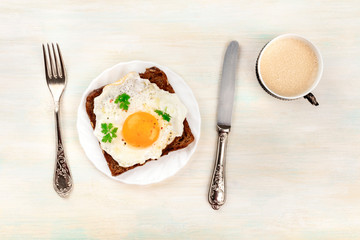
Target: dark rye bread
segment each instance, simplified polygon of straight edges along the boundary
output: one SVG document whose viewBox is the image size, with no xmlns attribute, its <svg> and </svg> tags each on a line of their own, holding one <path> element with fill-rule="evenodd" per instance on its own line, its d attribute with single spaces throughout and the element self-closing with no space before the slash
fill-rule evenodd
<svg viewBox="0 0 360 240">
<path fill-rule="evenodd" d="M 159 88 L 169 92 L 174 93 L 173 89 L 169 82 L 165 73 L 156 67 L 152 67 L 147 69 L 144 73 L 139 73 L 140 77 L 144 79 L 149 79 L 150 83 L 155 83 Z M 186 118 L 183 123 L 184 129 L 182 136 L 175 138 L 162 152 L 162 156 L 167 155 L 169 152 L 178 150 L 186 147 L 194 141 L 194 137 L 192 133 Z M 132 166 L 128 167 L 121 167 L 116 160 L 113 159 L 112 156 L 103 150 L 102 151 L 107 162 L 112 175 L 116 176 L 121 174 L 136 167 L 144 165 L 146 162 L 157 159 L 148 159 L 145 163 L 141 164 L 136 164 Z M 93 111 L 94 107 L 94 98 L 98 96 L 102 93 L 103 87 L 94 90 L 87 96 L 86 103 L 86 110 L 93 128 L 94 130 L 96 123 L 96 116 Z"/>
</svg>

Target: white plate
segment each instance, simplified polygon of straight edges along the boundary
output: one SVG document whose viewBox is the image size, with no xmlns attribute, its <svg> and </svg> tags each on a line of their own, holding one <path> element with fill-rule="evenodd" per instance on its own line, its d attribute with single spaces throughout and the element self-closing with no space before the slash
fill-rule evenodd
<svg viewBox="0 0 360 240">
<path fill-rule="evenodd" d="M 77 127 L 79 136 L 80 143 L 89 159 L 95 166 L 99 170 L 111 178 L 124 183 L 144 185 L 159 182 L 173 175 L 183 167 L 184 167 L 191 157 L 195 150 L 200 137 L 200 132 L 201 118 L 197 102 L 190 88 L 181 77 L 166 67 L 151 62 L 137 61 L 120 63 L 106 70 L 96 78 L 92 82 L 83 94 L 78 111 Z M 85 106 L 86 98 L 90 92 L 105 85 L 116 81 L 128 73 L 132 71 L 140 73 L 145 72 L 146 68 L 152 67 L 155 66 L 165 72 L 171 85 L 180 99 L 189 111 L 186 117 L 195 138 L 195 141 L 185 148 L 177 151 L 171 152 L 167 155 L 155 161 L 151 161 L 140 167 L 135 168 L 115 177 L 112 176 L 101 150 L 97 139 L 93 133 L 93 130 L 88 117 Z"/>
</svg>

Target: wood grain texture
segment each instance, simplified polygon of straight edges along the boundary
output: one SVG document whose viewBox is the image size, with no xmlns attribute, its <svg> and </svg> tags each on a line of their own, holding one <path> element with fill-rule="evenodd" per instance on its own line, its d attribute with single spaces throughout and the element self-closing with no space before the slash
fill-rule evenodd
<svg viewBox="0 0 360 240">
<path fill-rule="evenodd" d="M 0 221 L 0 239 L 328 239 L 360 239 L 360 80 L 360 6 L 359 1 L 295 1 L 189 1 L 46 1 L 2 0 L 0 4 Z M 172 178 L 152 186 L 132 186 L 116 182 L 97 171 L 87 158 L 79 145 L 76 128 L 76 114 L 81 95 L 91 81 L 105 69 L 117 63 L 136 59 L 153 61 L 168 67 L 182 76 L 192 89 L 198 101 L 202 117 L 202 135 L 196 152 L 187 166 Z M 320 107 L 313 107 L 304 100 L 284 102 L 267 95 L 257 83 L 254 71 L 256 58 L 263 44 L 281 33 L 296 33 L 306 37 L 319 47 L 324 59 L 324 73 L 322 81 L 314 92 L 320 103 Z M 227 154 L 227 203 L 218 211 L 214 211 L 207 202 L 207 193 L 216 145 L 215 118 L 218 85 L 225 46 L 232 39 L 240 41 L 241 49 L 235 107 Z M 62 115 L 63 137 L 74 180 L 74 190 L 68 199 L 59 198 L 52 187 L 55 148 L 52 103 L 44 78 L 41 43 L 57 41 L 62 49 L 68 72 L 68 84 L 63 100 Z"/>
</svg>

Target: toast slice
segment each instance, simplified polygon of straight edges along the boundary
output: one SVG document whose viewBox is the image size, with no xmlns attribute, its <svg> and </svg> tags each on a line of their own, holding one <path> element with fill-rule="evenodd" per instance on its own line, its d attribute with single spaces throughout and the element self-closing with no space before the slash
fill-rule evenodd
<svg viewBox="0 0 360 240">
<path fill-rule="evenodd" d="M 147 69 L 144 73 L 139 74 L 141 78 L 146 79 L 155 84 L 161 89 L 169 92 L 174 94 L 174 90 L 168 81 L 166 74 L 157 67 L 152 67 Z M 178 150 L 186 147 L 194 141 L 194 137 L 192 133 L 186 118 L 183 123 L 184 128 L 182 136 L 176 138 L 168 145 L 162 151 L 162 156 L 166 155 L 170 152 Z M 136 164 L 132 166 L 128 167 L 123 167 L 119 165 L 117 161 L 112 158 L 113 157 L 103 150 L 102 150 L 112 175 L 115 176 L 119 175 L 127 171 L 137 167 L 143 165 L 149 161 L 158 159 L 150 159 L 146 160 L 143 164 Z M 94 90 L 87 96 L 86 103 L 86 110 L 93 128 L 94 130 L 96 123 L 96 116 L 94 113 L 94 98 L 98 96 L 102 93 L 103 87 Z"/>
</svg>

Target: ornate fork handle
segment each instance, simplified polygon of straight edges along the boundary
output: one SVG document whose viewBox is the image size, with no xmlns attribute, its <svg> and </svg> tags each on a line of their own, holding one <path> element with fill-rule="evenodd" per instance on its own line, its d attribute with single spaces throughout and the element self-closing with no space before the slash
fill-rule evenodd
<svg viewBox="0 0 360 240">
<path fill-rule="evenodd" d="M 216 155 L 215 163 L 212 178 L 210 185 L 208 199 L 213 209 L 218 210 L 225 202 L 225 153 L 228 134 L 230 131 L 230 127 L 218 126 L 218 135 L 219 133 L 218 139 Z"/>
<path fill-rule="evenodd" d="M 57 137 L 56 145 L 57 149 L 56 160 L 54 175 L 54 180 L 53 184 L 55 191 L 60 195 L 58 196 L 64 197 L 68 196 L 68 195 L 73 187 L 71 174 L 68 166 L 66 157 L 64 153 L 64 148 L 62 143 L 60 123 L 59 118 L 60 120 L 59 113 L 59 102 L 55 102 L 55 109 L 54 114 L 55 112 L 56 128 L 56 139 Z"/>
</svg>

